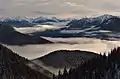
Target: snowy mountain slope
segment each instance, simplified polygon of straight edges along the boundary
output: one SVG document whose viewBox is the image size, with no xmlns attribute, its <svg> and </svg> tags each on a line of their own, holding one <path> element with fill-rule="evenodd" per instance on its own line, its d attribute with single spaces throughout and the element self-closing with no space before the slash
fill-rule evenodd
<svg viewBox="0 0 120 79">
<path fill-rule="evenodd" d="M 110 23 L 110 20 L 115 19 L 113 18 L 120 19 L 119 17 L 106 14 L 101 16 L 90 18 L 83 18 L 79 20 L 74 20 L 67 24 L 67 26 L 70 26 L 68 27 L 69 29 L 80 28 L 81 29 L 86 27 L 87 29 L 87 27 L 96 26 L 104 23 L 108 24 L 106 23 Z"/>
<path fill-rule="evenodd" d="M 101 16 L 89 18 L 83 18 L 79 20 L 75 19 L 70 22 L 67 25 L 66 23 L 66 27 L 63 27 L 59 29 L 52 29 L 51 31 L 51 29 L 40 32 L 34 32 L 33 34 L 42 36 L 55 37 L 85 37 L 98 38 L 103 39 L 110 40 L 114 39 L 115 40 L 119 38 L 120 38 L 119 34 L 120 30 L 120 18 L 119 16 L 115 16 L 106 14 Z"/>
<path fill-rule="evenodd" d="M 72 19 L 62 19 L 54 17 L 49 18 L 51 17 L 47 18 L 49 17 L 40 17 L 32 18 L 22 17 L 24 18 L 20 17 L 11 18 L 13 17 L 10 18 L 4 18 L 2 19 L 1 17 L 0 22 L 0 24 L 9 24 L 14 26 L 15 27 L 31 27 L 37 24 L 42 24 L 43 25 L 47 24 L 48 25 L 52 25 L 58 23 L 70 21 Z"/>
</svg>

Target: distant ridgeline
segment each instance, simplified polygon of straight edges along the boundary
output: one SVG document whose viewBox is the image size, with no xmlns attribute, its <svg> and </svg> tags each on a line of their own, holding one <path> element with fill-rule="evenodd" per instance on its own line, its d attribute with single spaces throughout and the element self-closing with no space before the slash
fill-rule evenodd
<svg viewBox="0 0 120 79">
<path fill-rule="evenodd" d="M 80 65 L 76 68 L 72 68 L 68 70 L 70 71 L 67 71 L 66 67 L 63 72 L 63 74 L 61 74 L 60 70 L 59 73 L 57 77 L 53 76 L 53 79 L 120 79 L 120 47 L 114 49 L 107 55 L 109 56 L 104 55 L 106 54 L 102 55 L 101 54 L 95 57 L 90 60 L 89 60 L 85 62 L 81 64 L 83 65 Z"/>
<path fill-rule="evenodd" d="M 16 17 L 12 18 L 9 17 L 7 18 L 0 19 L 0 24 L 6 24 L 13 25 L 15 27 L 31 27 L 37 24 L 45 24 L 43 23 L 48 24 L 50 24 L 60 22 L 65 22 L 71 20 L 69 19 L 62 19 L 54 17 L 50 18 L 46 17 L 40 17 L 32 18 L 22 17 L 24 18 L 20 17 Z"/>
</svg>

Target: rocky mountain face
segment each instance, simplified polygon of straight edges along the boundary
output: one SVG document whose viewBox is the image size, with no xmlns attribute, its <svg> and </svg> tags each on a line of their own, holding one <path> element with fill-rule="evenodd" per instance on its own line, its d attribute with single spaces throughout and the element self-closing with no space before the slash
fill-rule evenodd
<svg viewBox="0 0 120 79">
<path fill-rule="evenodd" d="M 45 39 L 38 36 L 29 35 L 27 34 L 23 34 L 14 30 L 14 29 L 11 25 L 7 25 L 1 24 L 0 27 L 0 42 L 4 44 L 17 45 L 33 44 L 40 44 L 51 43 L 53 43 Z"/>
<path fill-rule="evenodd" d="M 28 66 L 25 64 L 29 62 L 28 60 L 22 57 L 21 57 L 18 55 L 12 52 L 12 51 L 1 45 L 0 46 L 0 79 L 51 79 L 45 75 L 44 74 L 39 72 L 32 69 Z"/>
</svg>

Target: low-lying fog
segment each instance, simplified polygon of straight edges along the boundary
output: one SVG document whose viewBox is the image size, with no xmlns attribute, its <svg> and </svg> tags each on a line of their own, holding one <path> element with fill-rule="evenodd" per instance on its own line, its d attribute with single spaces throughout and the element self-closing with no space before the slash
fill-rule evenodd
<svg viewBox="0 0 120 79">
<path fill-rule="evenodd" d="M 48 30 L 52 29 L 56 29 L 64 27 L 66 27 L 67 23 L 69 23 L 69 21 L 66 21 L 66 22 L 52 23 L 51 24 L 51 25 L 44 24 L 42 25 L 43 24 L 38 24 L 31 27 L 22 27 L 18 28 L 14 27 L 15 30 L 19 32 L 27 34 L 25 33 L 31 33 L 43 31 L 50 29 Z"/>
<path fill-rule="evenodd" d="M 90 51 L 98 53 L 101 53 L 99 52 L 103 53 L 107 51 L 109 51 L 115 47 L 120 46 L 120 41 L 109 41 L 103 40 L 92 38 L 55 38 L 43 37 L 45 38 L 52 41 L 57 42 L 54 44 L 45 44 L 33 45 L 17 46 L 9 46 L 7 47 L 11 49 L 20 55 L 25 57 L 29 59 L 35 59 L 35 58 L 43 56 L 53 51 L 58 50 L 65 50 L 63 49 L 72 50 L 81 50 Z"/>
</svg>

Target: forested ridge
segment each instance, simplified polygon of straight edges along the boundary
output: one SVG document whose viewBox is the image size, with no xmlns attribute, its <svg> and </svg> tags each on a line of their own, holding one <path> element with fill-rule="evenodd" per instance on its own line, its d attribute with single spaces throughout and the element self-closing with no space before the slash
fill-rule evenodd
<svg viewBox="0 0 120 79">
<path fill-rule="evenodd" d="M 104 55 L 106 54 L 102 55 L 101 54 L 95 57 L 90 60 L 86 61 L 80 65 L 78 67 L 69 69 L 69 71 L 66 70 L 66 68 L 64 69 L 63 74 L 59 71 L 59 72 L 57 77 L 53 76 L 53 79 L 120 79 L 120 47 L 114 49 L 110 52 L 109 52 L 108 56 Z"/>
<path fill-rule="evenodd" d="M 0 46 L 0 79 L 50 79 L 48 77 L 43 74 L 32 69 L 28 66 L 25 64 L 30 61 L 26 59 L 25 58 L 18 55 L 13 52 L 7 48 L 1 45 Z"/>
</svg>

